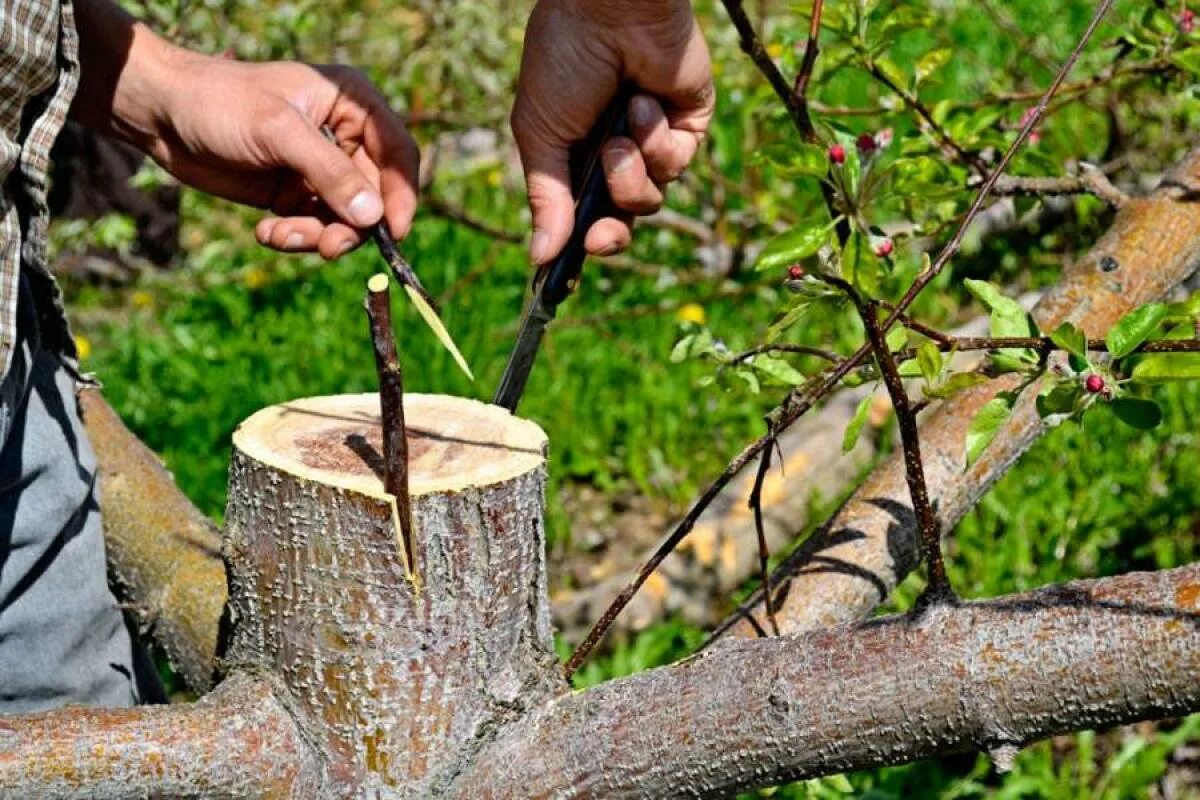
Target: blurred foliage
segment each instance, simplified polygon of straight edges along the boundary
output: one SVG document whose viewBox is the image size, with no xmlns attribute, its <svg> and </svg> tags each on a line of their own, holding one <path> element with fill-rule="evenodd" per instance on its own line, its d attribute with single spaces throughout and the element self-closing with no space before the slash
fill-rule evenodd
<svg viewBox="0 0 1200 800">
<path fill-rule="evenodd" d="M 751 437 L 790 383 L 820 367 L 811 356 L 755 362 L 742 374 L 729 370 L 726 357 L 770 338 L 844 352 L 862 340 L 861 326 L 848 308 L 820 300 L 787 319 L 799 304 L 781 262 L 760 273 L 748 270 L 772 236 L 827 222 L 811 150 L 803 149 L 775 97 L 742 52 L 720 4 L 704 0 L 696 6 L 714 54 L 720 100 L 713 127 L 695 166 L 670 193 L 670 207 L 712 230 L 708 242 L 667 227 L 642 228 L 629 261 L 588 265 L 583 289 L 564 309 L 539 358 L 521 412 L 544 426 L 552 439 L 549 534 L 559 551 L 572 545 L 560 496 L 583 481 L 614 493 L 637 491 L 682 504 Z M 98 372 L 121 416 L 163 456 L 183 487 L 208 514 L 221 518 L 230 434 L 239 421 L 264 405 L 298 396 L 371 390 L 374 376 L 361 301 L 364 281 L 380 264 L 366 248 L 331 265 L 267 252 L 252 241 L 253 212 L 185 192 L 185 258 L 170 273 L 146 275 L 129 288 L 68 285 L 86 367 Z M 891 131 L 877 166 L 888 182 L 861 203 L 862 235 L 896 241 L 887 267 L 872 273 L 880 296 L 897 297 L 969 202 L 968 171 L 879 76 L 917 100 L 956 142 L 989 158 L 1011 141 L 1035 97 L 1076 42 L 1095 6 L 1092 2 L 1024 0 L 922 3 L 903 0 L 829 2 L 822 52 L 810 91 L 826 143 Z M 525 232 L 522 183 L 509 155 L 507 120 L 529 3 L 462 0 L 279 2 L 275 0 L 130 0 L 125 5 L 163 32 L 196 49 L 248 59 L 288 58 L 354 63 L 380 86 L 428 150 L 462 143 L 455 131 L 489 131 L 494 146 L 469 155 L 451 146 L 427 194 L 501 230 Z M 1200 453 L 1190 421 L 1200 417 L 1200 389 L 1189 383 L 1152 389 L 1166 413 L 1162 426 L 1140 433 L 1100 414 L 1052 431 L 957 526 L 948 555 L 953 582 L 967 596 L 987 596 L 1074 578 L 1188 563 L 1200 548 Z M 1070 80 L 1101 76 L 1093 89 L 1065 94 L 1012 165 L 1015 175 L 1059 175 L 1085 161 L 1109 165 L 1126 184 L 1159 173 L 1194 143 L 1200 50 L 1177 21 L 1184 4 L 1119 1 Z M 760 794 L 781 797 L 1150 797 L 1177 745 L 1200 740 L 1196 718 L 1176 726 L 1064 737 L 1026 749 L 1009 775 L 996 775 L 983 756 L 962 756 L 808 782 Z M 530 272 L 522 249 L 470 230 L 425 208 L 404 247 L 479 378 L 469 385 L 404 302 L 394 309 L 409 389 L 489 398 L 513 339 Z M 1072 201 L 1049 223 L 1016 226 L 999 236 L 969 237 L 963 255 L 923 294 L 914 311 L 930 324 L 949 325 L 981 311 L 962 279 L 984 278 L 1013 292 L 1053 284 L 1061 264 L 1094 240 L 1112 216 L 1105 204 L 1085 196 Z M 596 659 L 576 676 L 580 687 L 668 662 L 696 648 L 702 634 L 669 620 Z M 802 55 L 810 3 L 748 2 L 771 56 L 792 76 Z M 60 251 L 75 250 L 88 235 L 119 248 L 130 234 L 126 222 L 110 219 L 90 232 L 60 224 L 54 236 Z M 892 610 L 908 608 L 922 585 L 913 575 L 892 600 Z M 1019 199 L 1018 215 L 1038 209 L 1037 200 Z"/>
</svg>

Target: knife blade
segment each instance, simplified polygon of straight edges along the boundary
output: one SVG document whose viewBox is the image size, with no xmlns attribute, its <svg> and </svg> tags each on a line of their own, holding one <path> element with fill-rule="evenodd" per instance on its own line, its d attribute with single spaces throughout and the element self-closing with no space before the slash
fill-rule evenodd
<svg viewBox="0 0 1200 800">
<path fill-rule="evenodd" d="M 555 318 L 558 307 L 575 289 L 587 254 L 584 243 L 587 232 L 597 220 L 618 213 L 609 193 L 600 157 L 601 148 L 612 136 L 629 136 L 628 105 L 633 93 L 633 86 L 624 84 L 592 130 L 579 147 L 574 160 L 579 166 L 572 179 L 572 187 L 576 200 L 573 228 L 568 242 L 560 254 L 537 271 L 533 283 L 533 296 L 529 303 L 493 403 L 515 413 L 523 393 L 547 327 Z"/>
</svg>

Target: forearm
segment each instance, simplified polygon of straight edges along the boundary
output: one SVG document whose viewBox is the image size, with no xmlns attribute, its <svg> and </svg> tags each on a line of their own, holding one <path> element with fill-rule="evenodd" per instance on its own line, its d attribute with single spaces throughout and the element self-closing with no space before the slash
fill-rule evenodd
<svg viewBox="0 0 1200 800">
<path fill-rule="evenodd" d="M 176 64 L 188 53 L 158 36 L 109 0 L 76 0 L 75 9 L 80 45 L 81 83 L 70 113 L 71 118 L 98 131 L 115 136 L 146 151 L 161 132 L 166 116 L 165 102 L 169 95 Z"/>
</svg>

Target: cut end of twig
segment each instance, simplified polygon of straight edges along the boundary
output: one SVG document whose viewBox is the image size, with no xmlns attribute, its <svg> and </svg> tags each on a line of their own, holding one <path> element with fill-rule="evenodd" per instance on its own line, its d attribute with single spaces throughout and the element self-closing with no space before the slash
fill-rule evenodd
<svg viewBox="0 0 1200 800">
<path fill-rule="evenodd" d="M 380 293 L 388 290 L 389 283 L 389 279 L 387 275 L 383 273 L 376 273 L 367 280 L 367 290 L 372 293 Z"/>
</svg>

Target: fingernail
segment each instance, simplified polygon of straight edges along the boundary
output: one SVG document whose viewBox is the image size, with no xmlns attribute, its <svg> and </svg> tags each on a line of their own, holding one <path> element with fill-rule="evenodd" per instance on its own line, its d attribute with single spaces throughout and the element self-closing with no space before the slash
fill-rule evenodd
<svg viewBox="0 0 1200 800">
<path fill-rule="evenodd" d="M 642 95 L 638 95 L 631 100 L 630 109 L 630 114 L 633 124 L 640 127 L 648 125 L 653 122 L 654 116 L 654 111 L 653 102 L 649 98 Z"/>
<path fill-rule="evenodd" d="M 546 232 L 535 230 L 530 243 L 530 258 L 536 264 L 541 264 L 549 258 L 548 250 L 550 245 L 549 236 Z"/>
<path fill-rule="evenodd" d="M 351 240 L 347 240 L 340 245 L 337 250 L 334 257 L 337 258 L 342 256 L 349 252 L 353 247 L 355 243 Z"/>
<path fill-rule="evenodd" d="M 612 173 L 621 173 L 627 170 L 633 164 L 633 158 L 632 153 L 627 149 L 623 147 L 608 147 L 603 152 L 603 160 L 607 172 Z"/>
<path fill-rule="evenodd" d="M 622 244 L 618 242 L 612 242 L 600 249 L 595 255 L 602 257 L 606 257 L 615 255 L 619 253 L 624 249 Z"/>
<path fill-rule="evenodd" d="M 303 236 L 297 232 L 293 232 L 286 237 L 284 244 L 284 249 L 291 250 L 299 249 L 303 246 L 304 242 Z"/>
<path fill-rule="evenodd" d="M 364 190 L 355 196 L 349 203 L 348 210 L 351 221 L 360 228 L 369 226 L 377 222 L 382 215 L 383 209 L 380 197 L 375 192 Z"/>
</svg>

